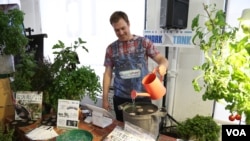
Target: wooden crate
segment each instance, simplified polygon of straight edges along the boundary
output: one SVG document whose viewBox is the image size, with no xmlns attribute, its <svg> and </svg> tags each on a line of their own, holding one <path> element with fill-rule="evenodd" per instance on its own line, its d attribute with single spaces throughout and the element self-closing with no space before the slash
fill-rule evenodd
<svg viewBox="0 0 250 141">
<path fill-rule="evenodd" d="M 6 118 L 11 119 L 15 120 L 14 119 L 15 112 L 14 105 L 7 105 L 9 106 L 1 107 L 0 108 L 0 132 L 5 130 L 6 124 Z"/>
<path fill-rule="evenodd" d="M 9 105 L 13 105 L 12 92 L 10 85 L 10 81 L 9 78 L 3 78 L 5 79 L 0 79 L 0 107 L 4 107 Z"/>
</svg>

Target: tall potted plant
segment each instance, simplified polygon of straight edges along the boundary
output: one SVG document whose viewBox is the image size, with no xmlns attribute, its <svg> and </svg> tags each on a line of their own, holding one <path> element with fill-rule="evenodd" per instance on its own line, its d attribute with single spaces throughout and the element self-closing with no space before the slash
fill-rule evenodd
<svg viewBox="0 0 250 141">
<path fill-rule="evenodd" d="M 203 64 L 195 66 L 193 69 L 202 73 L 195 78 L 192 82 L 194 89 L 199 92 L 203 90 L 203 100 L 213 100 L 217 101 L 224 100 L 227 104 L 225 108 L 233 114 L 228 116 L 231 120 L 234 119 L 230 116 L 238 115 L 238 119 L 243 113 L 246 117 L 246 124 L 250 124 L 250 71 L 249 73 L 250 67 L 249 63 L 250 61 L 250 27 L 242 25 L 238 28 L 236 27 L 232 27 L 226 23 L 226 16 L 222 9 L 216 9 L 216 5 L 207 5 L 203 4 L 206 15 L 198 15 L 193 19 L 192 24 L 192 30 L 196 33 L 193 37 L 193 43 L 198 46 L 199 46 L 201 51 L 203 51 L 205 59 Z M 244 35 L 238 35 L 242 29 Z M 203 17 L 205 22 L 199 19 Z"/>
<path fill-rule="evenodd" d="M 0 64 L 1 62 L 0 74 L 8 74 L 14 72 L 14 61 L 13 56 L 24 53 L 25 51 L 26 46 L 28 43 L 28 39 L 24 34 L 23 24 L 24 16 L 24 12 L 18 9 L 12 9 L 10 10 L 0 10 Z"/>
</svg>

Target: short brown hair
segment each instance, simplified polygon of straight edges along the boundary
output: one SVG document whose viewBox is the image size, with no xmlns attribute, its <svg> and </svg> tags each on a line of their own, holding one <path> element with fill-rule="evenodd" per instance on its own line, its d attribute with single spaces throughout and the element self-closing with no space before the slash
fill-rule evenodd
<svg viewBox="0 0 250 141">
<path fill-rule="evenodd" d="M 125 12 L 121 11 L 115 11 L 110 17 L 110 22 L 111 26 L 113 22 L 114 23 L 118 22 L 121 18 L 125 20 L 125 23 L 126 21 L 129 25 L 129 20 L 127 14 Z"/>
</svg>

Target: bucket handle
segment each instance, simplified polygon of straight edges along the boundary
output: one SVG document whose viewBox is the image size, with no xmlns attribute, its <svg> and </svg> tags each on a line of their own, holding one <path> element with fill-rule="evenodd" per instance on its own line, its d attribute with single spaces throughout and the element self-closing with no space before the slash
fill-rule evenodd
<svg viewBox="0 0 250 141">
<path fill-rule="evenodd" d="M 123 110 L 125 106 L 129 104 L 129 102 L 126 102 L 118 106 L 119 111 L 120 110 Z"/>
</svg>

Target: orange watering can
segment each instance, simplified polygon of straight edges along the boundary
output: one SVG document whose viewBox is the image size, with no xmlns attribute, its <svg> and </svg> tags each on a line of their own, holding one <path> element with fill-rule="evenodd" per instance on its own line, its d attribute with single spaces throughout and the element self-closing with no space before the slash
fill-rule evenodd
<svg viewBox="0 0 250 141">
<path fill-rule="evenodd" d="M 131 98 L 134 99 L 138 96 L 147 96 L 154 100 L 156 100 L 162 98 L 166 93 L 166 89 L 162 83 L 163 79 L 161 76 L 160 80 L 161 79 L 160 81 L 158 77 L 157 78 L 156 71 L 158 69 L 154 69 L 153 72 L 147 75 L 143 78 L 142 83 L 147 92 L 148 93 L 139 93 L 134 90 L 132 90 L 131 94 Z"/>
</svg>

